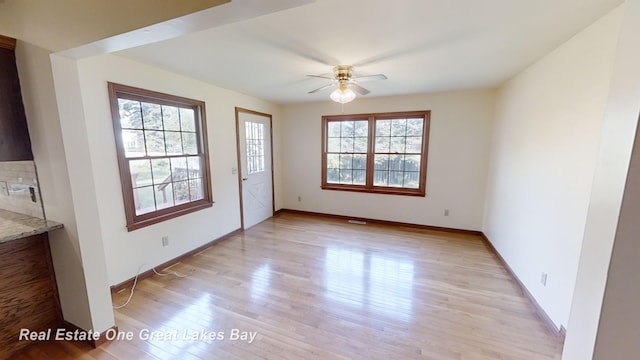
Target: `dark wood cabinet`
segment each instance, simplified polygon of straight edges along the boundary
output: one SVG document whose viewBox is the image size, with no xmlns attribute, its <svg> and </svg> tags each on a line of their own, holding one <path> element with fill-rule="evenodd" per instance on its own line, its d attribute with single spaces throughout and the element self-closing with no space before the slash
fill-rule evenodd
<svg viewBox="0 0 640 360">
<path fill-rule="evenodd" d="M 28 329 L 34 331 L 46 331 L 50 329 L 54 333 L 61 321 L 61 315 L 56 283 L 52 265 L 47 232 L 16 240 L 0 243 L 0 330 L 0 359 L 8 359 L 12 354 L 35 342 L 23 340 L 18 341 L 21 329 Z"/>
<path fill-rule="evenodd" d="M 31 145 L 22 98 L 14 51 L 15 45 L 15 40 L 0 36 L 0 161 L 8 161 L 33 160 Z"/>
</svg>

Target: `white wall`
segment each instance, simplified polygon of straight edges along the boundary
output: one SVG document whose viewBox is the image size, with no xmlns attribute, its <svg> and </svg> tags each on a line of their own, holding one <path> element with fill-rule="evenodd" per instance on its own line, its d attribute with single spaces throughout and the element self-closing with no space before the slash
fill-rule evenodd
<svg viewBox="0 0 640 360">
<path fill-rule="evenodd" d="M 359 98 L 344 106 L 344 112 L 350 114 L 419 110 L 431 110 L 431 119 L 426 197 L 418 197 L 372 194 L 325 190 L 321 190 L 321 116 L 342 113 L 341 105 L 331 102 L 285 105 L 282 145 L 283 167 L 286 191 L 283 207 L 290 209 L 446 227 L 473 230 L 481 229 L 487 166 L 494 105 L 494 92 L 490 90 L 472 90 L 466 91 L 380 98 Z M 444 217 L 444 209 L 450 209 L 450 216 Z M 299 195 L 303 201 L 297 201 Z"/>
<path fill-rule="evenodd" d="M 640 106 L 640 50 L 636 44 L 640 30 L 640 0 L 626 0 L 624 7 L 624 13 L 608 103 L 604 119 L 601 141 L 577 278 L 563 358 L 572 360 L 591 359 L 611 359 L 634 358 L 638 351 L 637 333 L 638 329 L 637 286 L 638 254 L 632 246 L 637 246 L 638 232 L 628 233 L 637 226 L 638 218 L 635 190 L 630 187 L 623 189 L 629 172 L 629 187 L 637 183 L 637 169 L 629 170 L 629 163 L 638 121 Z M 624 204 L 624 211 L 619 213 L 624 192 L 624 199 L 632 204 Z M 607 301 L 602 304 L 606 283 Z M 612 245 L 617 249 L 611 258 Z M 598 351 L 594 356 L 596 337 Z M 618 304 L 624 304 L 622 308 L 616 309 Z M 599 320 L 603 325 L 598 330 Z"/>
<path fill-rule="evenodd" d="M 279 131 L 280 107 L 276 105 L 137 62 L 113 55 L 105 55 L 78 61 L 79 74 L 86 127 L 87 149 L 76 149 L 90 153 L 90 163 L 86 163 L 85 170 L 91 172 L 95 186 L 95 195 L 108 272 L 109 284 L 114 285 L 133 277 L 140 267 L 144 271 L 240 228 L 238 180 L 237 175 L 232 173 L 232 168 L 237 167 L 235 128 L 235 106 L 271 114 L 274 122 L 274 160 L 276 196 L 276 210 L 282 207 L 279 167 Z M 205 101 L 214 205 L 210 208 L 127 233 L 112 124 L 107 85 L 107 81 L 114 82 Z M 170 245 L 162 248 L 161 241 L 162 236 L 168 236 Z"/>
<path fill-rule="evenodd" d="M 586 219 L 601 130 L 623 9 L 618 8 L 584 30 L 502 86 L 498 91 L 483 231 L 557 327 L 567 326 Z M 548 274 L 546 288 L 540 282 L 542 271 Z"/>
<path fill-rule="evenodd" d="M 640 133 L 637 133 L 630 167 L 626 185 L 609 269 L 594 353 L 594 359 L 623 359 L 631 354 L 640 354 L 640 344 L 637 338 L 640 328 L 640 314 L 637 299 L 640 299 L 640 284 L 637 280 L 637 275 L 640 271 L 640 263 L 637 258 L 640 253 L 640 243 L 637 238 L 640 233 L 640 223 L 637 218 L 640 213 Z"/>
<path fill-rule="evenodd" d="M 48 233 L 63 316 L 65 320 L 85 329 L 94 329 L 90 309 L 82 261 L 69 180 L 56 99 L 49 51 L 19 40 L 16 50 L 16 57 L 32 146 L 46 215 L 48 219 L 63 223 L 65 228 Z"/>
<path fill-rule="evenodd" d="M 79 87 L 79 76 L 76 61 L 51 54 L 51 64 L 58 110 L 59 120 L 63 143 L 75 221 L 79 243 L 80 260 L 85 278 L 85 284 L 91 316 L 91 329 L 102 332 L 115 324 L 108 285 L 107 271 L 103 247 L 103 239 L 99 232 L 101 220 L 97 211 L 96 198 L 96 190 L 93 173 L 89 171 L 91 163 L 88 151 L 89 143 L 87 136 L 87 128 L 84 122 L 83 113 L 82 94 Z"/>
</svg>

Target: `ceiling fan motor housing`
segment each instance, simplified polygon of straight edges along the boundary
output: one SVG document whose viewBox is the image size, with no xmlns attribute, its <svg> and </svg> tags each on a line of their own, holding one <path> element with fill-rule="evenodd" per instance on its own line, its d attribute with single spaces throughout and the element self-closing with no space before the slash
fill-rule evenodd
<svg viewBox="0 0 640 360">
<path fill-rule="evenodd" d="M 351 80 L 352 74 L 352 70 L 353 70 L 352 66 L 346 65 L 339 65 L 335 66 L 333 70 L 335 78 L 338 80 L 340 90 L 344 91 L 347 89 L 349 81 Z"/>
<path fill-rule="evenodd" d="M 339 65 L 334 67 L 333 71 L 335 76 L 337 80 L 341 81 L 343 80 L 348 81 L 351 79 L 352 75 L 353 67 L 348 65 Z"/>
</svg>

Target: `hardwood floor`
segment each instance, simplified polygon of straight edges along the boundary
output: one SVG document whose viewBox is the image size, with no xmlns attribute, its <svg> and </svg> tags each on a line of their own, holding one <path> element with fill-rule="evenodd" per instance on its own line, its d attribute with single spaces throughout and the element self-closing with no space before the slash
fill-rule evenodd
<svg viewBox="0 0 640 360">
<path fill-rule="evenodd" d="M 188 277 L 154 276 L 139 282 L 131 303 L 115 312 L 118 331 L 133 333 L 133 340 L 114 340 L 94 350 L 82 342 L 43 342 L 29 348 L 16 359 L 440 359 L 559 359 L 562 346 L 537 318 L 531 306 L 503 267 L 477 236 L 370 224 L 358 225 L 323 217 L 284 213 L 209 248 L 170 269 Z M 183 339 L 204 332 L 225 332 L 220 338 L 204 340 Z M 115 305 L 124 303 L 129 295 L 127 291 L 112 296 Z M 146 339 L 145 329 L 174 339 Z M 252 342 L 244 332 L 256 333 Z M 247 337 L 233 338 L 236 330 Z"/>
</svg>

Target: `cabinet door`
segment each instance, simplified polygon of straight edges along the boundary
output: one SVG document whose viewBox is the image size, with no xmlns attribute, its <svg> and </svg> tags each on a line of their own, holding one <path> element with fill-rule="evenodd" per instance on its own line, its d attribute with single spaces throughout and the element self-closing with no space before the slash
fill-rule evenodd
<svg viewBox="0 0 640 360">
<path fill-rule="evenodd" d="M 14 51 L 9 49 L 0 48 L 0 161 L 33 160 L 30 141 L 17 70 Z"/>
<path fill-rule="evenodd" d="M 54 329 L 60 324 L 61 316 L 56 284 L 51 262 L 47 233 L 0 243 L 0 359 L 9 359 L 12 354 L 35 342 L 31 341 L 17 341 L 21 330 L 25 328 L 34 331 L 45 331 L 49 329 Z"/>
</svg>

